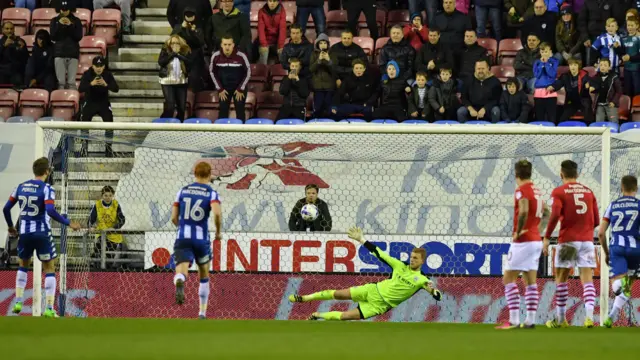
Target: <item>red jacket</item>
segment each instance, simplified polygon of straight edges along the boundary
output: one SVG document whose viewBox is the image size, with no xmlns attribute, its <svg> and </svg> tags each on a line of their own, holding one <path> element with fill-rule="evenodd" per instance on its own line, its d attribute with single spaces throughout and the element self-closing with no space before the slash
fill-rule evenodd
<svg viewBox="0 0 640 360">
<path fill-rule="evenodd" d="M 281 49 L 284 47 L 287 34 L 286 11 L 280 3 L 272 15 L 269 10 L 266 3 L 259 11 L 258 26 L 258 34 L 259 42 L 261 47 L 266 47 L 277 44 L 277 48 Z"/>
<path fill-rule="evenodd" d="M 403 30 L 404 34 L 404 37 L 417 52 L 421 49 L 423 43 L 428 41 L 428 30 L 427 26 L 423 26 L 419 32 L 413 31 L 413 27 L 410 25 L 405 25 Z"/>
</svg>

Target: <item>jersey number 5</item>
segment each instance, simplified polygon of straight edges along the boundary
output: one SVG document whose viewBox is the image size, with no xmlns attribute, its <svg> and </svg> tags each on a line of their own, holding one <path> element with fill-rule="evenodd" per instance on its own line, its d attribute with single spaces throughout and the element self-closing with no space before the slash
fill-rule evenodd
<svg viewBox="0 0 640 360">
<path fill-rule="evenodd" d="M 186 197 L 182 200 L 185 202 L 185 206 L 184 219 L 187 220 L 199 221 L 204 220 L 205 212 L 201 205 L 203 200 L 197 200 L 192 206 L 191 202 L 191 198 Z"/>
<path fill-rule="evenodd" d="M 574 194 L 574 202 L 576 206 L 576 213 L 579 214 L 585 214 L 588 210 L 587 204 L 584 200 L 584 195 L 585 194 L 582 193 L 578 194 Z"/>
<path fill-rule="evenodd" d="M 35 196 L 19 196 L 20 208 L 20 216 L 37 216 L 39 213 L 39 207 L 35 204 L 39 198 Z"/>
</svg>

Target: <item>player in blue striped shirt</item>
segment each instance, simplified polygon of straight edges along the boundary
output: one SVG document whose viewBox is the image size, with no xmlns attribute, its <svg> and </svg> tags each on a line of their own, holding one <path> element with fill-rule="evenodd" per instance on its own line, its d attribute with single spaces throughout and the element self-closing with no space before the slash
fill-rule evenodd
<svg viewBox="0 0 640 360">
<path fill-rule="evenodd" d="M 202 319 L 206 318 L 206 312 L 209 295 L 209 270 L 211 259 L 211 244 L 208 224 L 210 213 L 213 212 L 216 230 L 215 239 L 220 240 L 221 223 L 222 219 L 219 194 L 209 185 L 211 181 L 211 166 L 207 163 L 201 162 L 196 165 L 194 172 L 195 182 L 182 188 L 178 193 L 172 209 L 172 221 L 178 228 L 176 240 L 174 246 L 174 255 L 176 267 L 176 273 L 174 277 L 174 283 L 176 287 L 176 303 L 182 305 L 185 299 L 184 286 L 190 265 L 192 261 L 196 262 L 200 279 L 199 292 L 200 306 L 199 317 Z"/>
<path fill-rule="evenodd" d="M 3 211 L 10 235 L 15 237 L 19 234 L 18 248 L 19 268 L 16 277 L 16 302 L 13 309 L 13 313 L 18 314 L 22 309 L 24 291 L 27 283 L 27 274 L 34 251 L 42 262 L 45 274 L 45 286 L 46 304 L 45 317 L 57 317 L 54 307 L 56 287 L 55 268 L 54 260 L 57 256 L 51 233 L 51 218 L 75 230 L 80 230 L 80 224 L 62 217 L 55 209 L 55 190 L 44 181 L 49 176 L 50 168 L 48 159 L 43 157 L 33 162 L 33 171 L 35 179 L 26 181 L 18 186 L 13 192 L 4 207 Z M 11 216 L 11 210 L 17 202 L 20 206 L 19 232 L 14 226 Z"/>
<path fill-rule="evenodd" d="M 631 281 L 629 275 L 637 272 L 640 267 L 640 242 L 638 238 L 640 231 L 640 201 L 636 197 L 638 186 L 636 177 L 629 175 L 623 177 L 621 183 L 623 196 L 614 201 L 608 206 L 600 226 L 598 237 L 605 253 L 605 260 L 611 268 L 612 291 L 617 295 L 608 317 L 603 324 L 610 328 L 616 319 L 620 309 L 629 301 L 631 294 Z M 613 223 L 609 244 L 606 240 L 606 234 L 610 223 Z"/>
</svg>

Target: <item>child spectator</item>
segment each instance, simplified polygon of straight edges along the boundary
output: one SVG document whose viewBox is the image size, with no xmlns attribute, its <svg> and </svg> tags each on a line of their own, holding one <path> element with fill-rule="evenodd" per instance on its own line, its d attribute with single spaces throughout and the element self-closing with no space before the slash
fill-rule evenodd
<svg viewBox="0 0 640 360">
<path fill-rule="evenodd" d="M 362 114 L 366 119 L 370 119 L 372 114 L 372 108 L 378 97 L 378 91 L 377 80 L 372 77 L 367 69 L 365 61 L 361 59 L 355 59 L 353 62 L 352 72 L 344 78 L 343 84 L 339 87 L 333 100 L 332 113 L 336 118 L 345 118 L 355 114 Z"/>
<path fill-rule="evenodd" d="M 284 102 L 278 114 L 277 119 L 294 118 L 305 120 L 306 115 L 306 102 L 310 92 L 309 87 L 308 79 L 303 76 L 300 76 L 300 72 L 302 65 L 300 60 L 296 58 L 289 58 L 289 65 L 290 67 L 288 76 L 284 78 L 279 91 L 284 98 Z"/>
<path fill-rule="evenodd" d="M 589 77 L 587 71 L 581 69 L 581 61 L 576 59 L 569 59 L 569 72 L 562 75 L 553 85 L 554 90 L 557 91 L 564 88 L 566 93 L 566 97 L 563 111 L 558 122 L 569 121 L 579 110 L 584 115 L 584 122 L 588 124 L 592 122 L 594 117 L 591 97 L 587 86 L 589 83 Z"/>
<path fill-rule="evenodd" d="M 617 33 L 618 29 L 617 21 L 613 18 L 609 18 L 606 22 L 606 32 L 596 38 L 592 45 L 593 49 L 599 52 L 601 60 L 603 58 L 609 59 L 611 65 L 614 69 L 614 72 L 617 72 L 617 68 L 620 60 L 619 56 L 623 51 L 622 42 L 620 37 Z"/>
<path fill-rule="evenodd" d="M 314 94 L 314 109 L 312 117 L 317 118 L 328 116 L 331 111 L 332 100 L 336 82 L 335 81 L 336 78 L 333 65 L 329 55 L 329 37 L 325 34 L 320 34 L 315 43 L 315 49 L 312 55 L 310 69 L 312 76 L 312 86 Z"/>
<path fill-rule="evenodd" d="M 519 123 L 527 123 L 528 121 L 529 115 L 531 108 L 529 104 L 527 95 L 523 91 L 519 90 L 520 86 L 518 79 L 514 77 L 507 79 L 506 86 L 507 90 L 503 91 L 500 101 L 501 119 L 502 121 Z"/>
<path fill-rule="evenodd" d="M 408 103 L 408 111 L 411 119 L 417 119 L 430 120 L 432 114 L 428 99 L 427 74 L 423 72 L 418 72 L 416 75 L 416 81 L 409 96 Z"/>
<path fill-rule="evenodd" d="M 419 52 L 423 44 L 427 41 L 428 37 L 428 33 L 429 29 L 423 25 L 421 14 L 416 13 L 411 16 L 411 24 L 405 25 L 403 29 L 404 37 L 415 50 Z"/>
<path fill-rule="evenodd" d="M 268 0 L 266 4 L 259 10 L 258 25 L 259 59 L 258 63 L 263 64 L 267 64 L 270 55 L 274 55 L 276 52 L 279 57 L 285 44 L 287 34 L 286 21 L 286 11 L 279 0 Z"/>
<path fill-rule="evenodd" d="M 640 93 L 640 35 L 638 32 L 640 25 L 640 21 L 636 18 L 627 19 L 627 36 L 623 38 L 623 42 L 625 53 L 622 57 L 624 64 L 624 93 L 632 97 Z"/>
<path fill-rule="evenodd" d="M 540 59 L 534 63 L 534 76 L 535 80 L 534 101 L 534 107 L 536 120 L 541 121 L 545 121 L 556 122 L 557 102 L 557 93 L 553 87 L 557 76 L 558 60 L 551 55 L 553 55 L 551 47 L 547 42 L 540 45 Z"/>
<path fill-rule="evenodd" d="M 560 12 L 561 17 L 557 23 L 556 28 L 556 40 L 557 54 L 554 56 L 562 63 L 567 63 L 572 58 L 576 59 L 581 57 L 581 50 L 583 45 L 580 41 L 580 35 L 577 29 L 575 17 L 571 10 L 571 5 L 566 3 L 562 5 Z"/>
<path fill-rule="evenodd" d="M 406 85 L 406 81 L 402 78 L 399 65 L 393 59 L 387 63 L 386 74 L 382 76 L 382 81 L 380 95 L 380 107 L 373 112 L 373 119 L 391 119 L 399 121 L 403 121 L 407 119 L 405 112 L 407 105 L 405 92 L 410 92 L 411 88 Z"/>
<path fill-rule="evenodd" d="M 428 93 L 429 104 L 433 112 L 434 120 L 452 120 L 457 118 L 456 112 L 460 105 L 457 95 L 458 91 L 456 80 L 452 78 L 452 69 L 447 65 L 441 67 L 439 72 L 440 78 L 433 81 L 433 84 Z"/>
<path fill-rule="evenodd" d="M 611 69 L 611 64 L 610 60 L 605 58 L 600 60 L 599 65 L 599 72 L 589 83 L 589 92 L 596 94 L 596 122 L 608 121 L 617 123 L 619 120 L 618 110 L 620 98 L 622 94 L 622 87 L 618 77 Z"/>
</svg>

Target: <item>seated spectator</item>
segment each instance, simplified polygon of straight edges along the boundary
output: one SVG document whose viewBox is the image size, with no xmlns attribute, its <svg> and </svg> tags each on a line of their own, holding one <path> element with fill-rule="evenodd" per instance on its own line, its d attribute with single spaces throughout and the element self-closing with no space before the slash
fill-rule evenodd
<svg viewBox="0 0 640 360">
<path fill-rule="evenodd" d="M 621 55 L 625 52 L 622 46 L 622 41 L 620 37 L 617 33 L 618 29 L 617 21 L 613 18 L 609 18 L 606 22 L 606 32 L 596 38 L 593 43 L 592 48 L 598 52 L 600 56 L 600 59 L 605 58 L 609 59 L 613 68 L 612 70 L 617 73 Z"/>
<path fill-rule="evenodd" d="M 580 41 L 580 35 L 577 30 L 575 17 L 571 10 L 571 6 L 565 3 L 561 8 L 561 17 L 558 21 L 556 27 L 556 44 L 557 52 L 555 56 L 562 63 L 567 63 L 571 59 L 581 59 L 582 44 Z"/>
<path fill-rule="evenodd" d="M 177 35 L 172 35 L 165 43 L 159 56 L 158 63 L 160 67 L 159 76 L 164 98 L 164 110 L 161 117 L 166 118 L 173 118 L 177 109 L 176 117 L 182 122 L 185 118 L 189 74 L 192 66 L 192 54 L 189 46 L 184 39 Z"/>
<path fill-rule="evenodd" d="M 432 22 L 429 22 L 429 27 L 439 29 L 441 33 L 441 40 L 445 46 L 454 49 L 461 47 L 463 44 L 465 31 L 473 28 L 472 26 L 470 18 L 456 9 L 455 0 L 443 0 L 443 5 L 444 11 L 437 14 Z"/>
<path fill-rule="evenodd" d="M 36 0 L 15 0 L 15 7 L 18 8 L 27 8 L 31 11 L 32 11 L 36 8 L 37 4 L 36 5 Z"/>
<path fill-rule="evenodd" d="M 534 34 L 530 34 L 527 38 L 526 46 L 517 52 L 514 62 L 514 68 L 517 76 L 522 85 L 522 86 L 526 93 L 532 93 L 533 91 L 535 81 L 533 71 L 533 66 L 536 60 L 540 59 L 540 51 L 539 47 L 540 43 L 538 36 Z"/>
<path fill-rule="evenodd" d="M 289 64 L 290 64 L 290 68 L 288 76 L 284 78 L 280 86 L 279 92 L 284 98 L 284 102 L 278 114 L 277 119 L 295 118 L 304 120 L 306 117 L 306 101 L 310 93 L 310 89 L 308 79 L 299 75 L 301 68 L 301 61 L 296 58 L 291 58 Z"/>
<path fill-rule="evenodd" d="M 619 101 L 622 94 L 622 86 L 618 76 L 611 69 L 611 63 L 609 59 L 605 58 L 600 60 L 599 65 L 599 71 L 597 75 L 589 81 L 589 89 L 590 93 L 595 94 L 596 108 L 596 116 L 595 118 L 597 122 L 608 121 L 617 123 L 619 120 L 618 108 L 619 110 Z"/>
<path fill-rule="evenodd" d="M 639 31 L 640 23 L 640 19 L 636 18 L 627 19 L 627 36 L 623 38 L 623 42 L 625 53 L 622 58 L 624 65 L 624 93 L 631 97 L 640 94 L 640 35 Z"/>
<path fill-rule="evenodd" d="M 76 89 L 76 76 L 80 52 L 80 47 L 79 43 L 83 36 L 83 30 L 81 21 L 72 12 L 76 9 L 71 8 L 68 0 L 61 0 L 57 9 L 58 15 L 51 20 L 50 27 L 51 40 L 54 41 L 54 62 L 56 75 L 59 89 Z"/>
<path fill-rule="evenodd" d="M 314 184 L 305 185 L 305 197 L 297 201 L 291 212 L 288 224 L 290 231 L 331 231 L 332 227 L 332 219 L 326 202 L 318 198 L 319 187 Z M 313 204 L 317 207 L 319 214 L 317 218 L 312 222 L 307 222 L 302 219 L 301 211 L 303 206 L 307 204 Z"/>
<path fill-rule="evenodd" d="M 367 56 L 363 49 L 357 44 L 353 42 L 353 33 L 349 30 L 343 30 L 341 36 L 341 42 L 335 44 L 330 48 L 329 52 L 335 71 L 337 78 L 336 83 L 337 87 L 341 86 L 341 81 L 353 74 L 353 64 L 354 60 L 359 59 L 367 63 Z"/>
<path fill-rule="evenodd" d="M 310 62 L 314 47 L 303 35 L 301 27 L 299 24 L 293 24 L 290 28 L 290 41 L 285 45 L 281 54 L 280 55 L 280 62 L 285 70 L 290 70 L 289 65 L 290 59 L 295 58 L 301 61 L 302 68 L 298 74 L 308 78 L 310 75 Z"/>
<path fill-rule="evenodd" d="M 284 48 L 287 34 L 286 21 L 286 11 L 279 0 L 268 0 L 266 4 L 259 10 L 258 25 L 258 39 L 259 59 L 258 63 L 268 65 L 269 57 L 276 55 L 279 57 Z"/>
<path fill-rule="evenodd" d="M 577 59 L 570 59 L 568 63 L 570 71 L 560 76 L 553 86 L 555 92 L 563 88 L 565 89 L 566 96 L 562 113 L 558 122 L 568 121 L 580 111 L 584 117 L 584 122 L 588 124 L 592 123 L 594 119 L 592 100 L 589 91 L 589 76 L 587 72 L 581 68 L 581 61 Z"/>
<path fill-rule="evenodd" d="M 399 121 L 403 121 L 407 119 L 405 111 L 407 107 L 407 101 L 405 93 L 411 90 L 407 85 L 405 80 L 401 77 L 401 70 L 398 64 L 392 59 L 386 67 L 386 72 L 383 76 L 380 91 L 380 106 L 373 111 L 373 119 L 391 119 Z"/>
<path fill-rule="evenodd" d="M 361 59 L 355 59 L 353 62 L 352 71 L 349 75 L 343 78 L 344 82 L 338 89 L 334 97 L 332 108 L 332 113 L 335 118 L 346 118 L 354 114 L 362 114 L 366 119 L 370 119 L 372 115 L 372 108 L 376 102 L 378 97 L 378 79 L 373 78 L 367 68 L 366 62 Z"/>
<path fill-rule="evenodd" d="M 548 11 L 544 1 L 542 0 L 536 0 L 534 4 L 534 15 L 526 19 L 523 24 L 521 34 L 521 40 L 523 44 L 526 43 L 528 36 L 532 34 L 536 34 L 541 42 L 545 42 L 549 44 L 555 49 L 555 27 L 557 23 L 556 14 Z"/>
<path fill-rule="evenodd" d="M 204 86 L 203 74 L 205 73 L 206 65 L 204 59 L 204 47 L 205 45 L 203 29 L 198 27 L 199 22 L 197 19 L 197 15 L 194 8 L 185 8 L 184 17 L 182 22 L 174 27 L 171 35 L 177 35 L 186 42 L 190 50 L 190 69 L 188 72 L 188 87 L 197 92 L 203 90 Z"/>
<path fill-rule="evenodd" d="M 209 21 L 205 27 L 205 40 L 210 51 L 215 51 L 219 50 L 222 37 L 229 35 L 232 37 L 236 48 L 240 51 L 246 54 L 250 54 L 251 40 L 251 30 L 250 26 L 249 15 L 243 13 L 238 9 L 234 7 L 233 0 L 220 0 L 220 11 L 212 15 Z"/>
<path fill-rule="evenodd" d="M 116 5 L 120 8 L 122 20 L 121 30 L 122 34 L 131 34 L 132 17 L 131 19 L 132 4 L 132 0 L 93 0 L 93 6 L 94 10 L 106 8 L 111 6 Z"/>
<path fill-rule="evenodd" d="M 330 116 L 332 105 L 332 101 L 336 83 L 336 77 L 334 72 L 334 68 L 329 55 L 329 37 L 325 34 L 321 34 L 315 42 L 315 49 L 311 59 L 310 69 L 312 76 L 312 87 L 314 95 L 314 105 L 313 118 L 321 118 Z"/>
<path fill-rule="evenodd" d="M 479 45 L 477 41 L 477 37 L 475 31 L 471 29 L 465 31 L 464 38 L 464 45 L 460 47 L 455 52 L 455 58 L 457 62 L 457 72 L 459 80 L 464 84 L 465 84 L 471 81 L 475 72 L 477 62 L 481 60 L 486 60 L 489 64 L 489 55 L 487 49 Z"/>
<path fill-rule="evenodd" d="M 326 17 L 324 11 L 324 0 L 296 0 L 296 5 L 297 9 L 296 20 L 300 26 L 302 34 L 306 32 L 307 23 L 310 14 L 315 26 L 315 30 L 317 35 L 325 33 L 326 25 Z"/>
<path fill-rule="evenodd" d="M 53 52 L 53 44 L 47 30 L 41 29 L 36 33 L 31 56 L 27 63 L 25 82 L 26 87 L 31 88 L 43 88 L 51 93 L 56 87 L 56 79 Z"/>
<path fill-rule="evenodd" d="M 228 118 L 232 99 L 235 105 L 236 119 L 245 120 L 245 105 L 247 92 L 246 88 L 251 76 L 251 68 L 247 55 L 237 48 L 231 35 L 222 35 L 221 50 L 215 52 L 212 56 L 209 69 L 215 89 L 219 92 L 220 106 L 219 118 Z"/>
<path fill-rule="evenodd" d="M 475 0 L 475 14 L 477 25 L 477 31 L 478 37 L 483 38 L 488 37 L 486 26 L 487 20 L 489 17 L 493 29 L 494 37 L 499 44 L 502 38 L 502 19 L 503 15 L 502 6 L 502 0 Z"/>
<path fill-rule="evenodd" d="M 523 24 L 526 19 L 534 15 L 534 2 L 530 0 L 504 0 L 504 7 L 507 13 L 507 28 L 520 28 Z"/>
<path fill-rule="evenodd" d="M 537 121 L 543 121 L 556 122 L 557 104 L 557 97 L 558 95 L 553 86 L 557 78 L 558 60 L 553 57 L 553 53 L 550 44 L 542 43 L 540 46 L 540 59 L 535 61 L 533 70 L 535 79 L 534 104 L 535 115 Z"/>
<path fill-rule="evenodd" d="M 442 45 L 440 41 L 440 31 L 437 29 L 429 29 L 428 35 L 428 39 L 417 54 L 415 65 L 416 72 L 426 72 L 429 79 L 434 80 L 439 74 L 439 70 L 442 65 L 451 66 L 454 64 L 452 53 L 449 49 Z"/>
<path fill-rule="evenodd" d="M 502 121 L 518 123 L 527 123 L 531 109 L 529 104 L 527 95 L 520 89 L 520 84 L 517 78 L 513 77 L 508 79 L 506 83 L 506 90 L 502 92 L 500 101 L 501 119 Z"/>
<path fill-rule="evenodd" d="M 432 117 L 431 107 L 429 103 L 427 81 L 428 81 L 427 74 L 423 72 L 416 73 L 416 82 L 412 88 L 408 98 L 408 111 L 410 119 L 420 119 L 429 121 Z"/>
<path fill-rule="evenodd" d="M 414 49 L 403 36 L 402 26 L 398 25 L 394 25 L 391 29 L 390 34 L 390 40 L 385 44 L 381 50 L 379 64 L 381 73 L 384 75 L 389 67 L 389 61 L 394 61 L 399 67 L 399 71 L 397 72 L 397 76 L 401 77 L 405 82 L 413 79 L 413 74 L 415 55 L 415 51 Z"/>
<path fill-rule="evenodd" d="M 462 94 L 462 105 L 457 112 L 458 121 L 462 123 L 468 121 L 470 117 L 475 120 L 487 120 L 493 122 L 499 121 L 501 115 L 500 111 L 499 102 L 502 91 L 502 86 L 499 80 L 493 76 L 489 69 L 489 63 L 485 58 L 476 62 L 475 73 L 470 83 L 465 85 Z"/>
<path fill-rule="evenodd" d="M 94 205 L 91 210 L 88 224 L 91 232 L 99 232 L 116 229 L 120 229 L 124 226 L 126 219 L 117 200 L 114 199 L 115 191 L 112 186 L 104 186 L 101 191 L 101 199 L 96 200 Z M 106 237 L 106 242 L 105 246 L 107 252 L 114 252 L 122 250 L 124 239 L 122 233 L 111 233 L 107 232 Z M 95 234 L 95 242 L 94 253 L 97 257 L 101 256 L 102 243 L 101 242 L 101 234 Z M 115 254 L 107 255 L 109 259 L 116 258 Z"/>
<path fill-rule="evenodd" d="M 417 52 L 422 48 L 423 44 L 427 41 L 429 29 L 423 25 L 422 19 L 420 13 L 416 13 L 411 15 L 411 24 L 405 25 L 403 31 L 404 37 L 415 50 Z"/>
<path fill-rule="evenodd" d="M 453 71 L 450 66 L 445 65 L 440 68 L 439 77 L 433 80 L 433 84 L 428 93 L 429 101 L 434 117 L 434 120 L 452 120 L 457 118 L 457 111 L 460 105 L 460 103 L 457 95 L 458 91 L 457 81 L 452 78 Z"/>
<path fill-rule="evenodd" d="M 23 39 L 15 35 L 15 29 L 14 24 L 9 21 L 4 21 L 2 31 L 3 35 L 0 41 L 0 84 L 11 84 L 17 87 L 23 86 L 24 82 L 25 67 L 27 63 L 29 56 L 28 50 Z"/>
<path fill-rule="evenodd" d="M 190 8 L 195 10 L 196 15 L 196 27 L 200 29 L 205 29 L 205 27 L 213 13 L 213 9 L 209 0 L 170 0 L 167 9 L 167 18 L 171 28 L 175 29 L 175 27 L 183 22 L 185 9 Z"/>
</svg>

